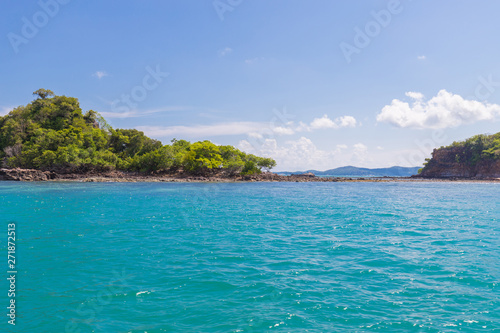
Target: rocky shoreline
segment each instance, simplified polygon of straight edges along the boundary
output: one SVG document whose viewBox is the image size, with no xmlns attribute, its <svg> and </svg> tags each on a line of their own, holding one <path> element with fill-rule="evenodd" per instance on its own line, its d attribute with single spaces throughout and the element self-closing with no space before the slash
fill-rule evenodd
<svg viewBox="0 0 500 333">
<path fill-rule="evenodd" d="M 319 177 L 312 174 L 292 175 L 286 176 L 268 172 L 257 175 L 239 176 L 223 176 L 219 175 L 205 176 L 200 176 L 184 174 L 147 174 L 117 171 L 103 172 L 75 173 L 62 174 L 49 171 L 44 171 L 33 169 L 19 169 L 21 168 L 7 169 L 0 169 L 0 180 L 9 181 L 63 181 L 86 182 L 441 182 L 445 181 L 452 182 L 462 181 L 471 182 L 500 182 L 500 178 L 481 179 L 477 178 L 461 178 L 457 177 L 445 178 L 426 178 L 418 176 L 408 177 L 366 177 L 362 178 L 340 177 Z"/>
</svg>

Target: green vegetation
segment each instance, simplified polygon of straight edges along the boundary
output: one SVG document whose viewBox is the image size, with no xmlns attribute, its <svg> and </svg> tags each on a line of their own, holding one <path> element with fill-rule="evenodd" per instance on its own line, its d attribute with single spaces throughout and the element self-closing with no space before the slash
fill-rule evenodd
<svg viewBox="0 0 500 333">
<path fill-rule="evenodd" d="M 18 107 L 5 116 L 0 118 L 0 158 L 4 167 L 32 168 L 60 172 L 76 172 L 117 170 L 147 172 L 186 172 L 192 174 L 204 174 L 223 173 L 227 175 L 242 175 L 259 173 L 264 169 L 269 170 L 277 164 L 274 160 L 245 153 L 231 146 L 218 146 L 208 141 L 191 143 L 187 141 L 173 139 L 170 145 L 164 145 L 159 141 L 145 136 L 143 132 L 133 129 L 114 129 L 96 112 L 91 110 L 83 114 L 76 98 L 55 95 L 51 90 L 40 89 L 33 93 L 38 97 L 28 105 Z"/>
<path fill-rule="evenodd" d="M 458 142 L 454 142 L 450 145 L 445 147 L 440 147 L 439 150 L 444 150 L 448 152 L 447 156 L 451 157 L 452 161 L 449 161 L 469 167 L 473 167 L 481 161 L 488 162 L 494 161 L 500 159 L 500 132 L 492 135 L 485 135 L 483 134 L 474 136 L 464 141 Z M 434 161 L 435 150 L 433 154 L 433 159 L 426 159 L 425 167 L 423 168 L 421 172 L 425 171 L 427 166 L 431 166 Z"/>
</svg>

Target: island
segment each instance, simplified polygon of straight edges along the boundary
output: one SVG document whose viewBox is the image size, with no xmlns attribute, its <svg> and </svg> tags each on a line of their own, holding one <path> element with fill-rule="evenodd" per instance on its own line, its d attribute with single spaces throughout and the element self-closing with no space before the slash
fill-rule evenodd
<svg viewBox="0 0 500 333">
<path fill-rule="evenodd" d="M 144 177 L 158 175 L 174 175 L 178 178 L 196 177 L 206 178 L 211 177 L 222 178 L 251 177 L 273 168 L 276 164 L 275 160 L 245 153 L 229 145 L 216 145 L 207 140 L 191 143 L 185 140 L 174 139 L 167 145 L 148 137 L 141 131 L 134 129 L 113 129 L 100 114 L 92 110 L 83 113 L 77 98 L 55 95 L 51 90 L 39 89 L 32 94 L 37 97 L 26 106 L 19 106 L 0 119 L 0 158 L 1 164 L 0 179 L 15 180 L 39 180 L 84 178 L 99 176 L 120 178 L 131 177 Z"/>
<path fill-rule="evenodd" d="M 454 143 L 448 146 L 441 147 L 432 151 L 432 158 L 426 160 L 425 166 L 419 170 L 417 177 L 432 179 L 496 179 L 500 178 L 500 132 L 492 135 L 487 135 L 483 134 L 474 136 L 464 141 Z"/>
</svg>

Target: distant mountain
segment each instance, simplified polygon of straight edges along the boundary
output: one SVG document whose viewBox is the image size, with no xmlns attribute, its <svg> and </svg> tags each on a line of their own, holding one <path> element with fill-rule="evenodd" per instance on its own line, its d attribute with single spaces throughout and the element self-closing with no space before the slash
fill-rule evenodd
<svg viewBox="0 0 500 333">
<path fill-rule="evenodd" d="M 277 172 L 277 174 L 287 175 L 292 174 L 300 174 L 310 172 L 318 176 L 326 176 L 349 177 L 385 177 L 383 176 L 392 177 L 408 177 L 417 174 L 420 167 L 405 167 L 395 166 L 387 168 L 360 168 L 352 166 L 344 166 L 346 167 L 341 167 L 324 171 L 313 170 L 290 172 Z"/>
</svg>

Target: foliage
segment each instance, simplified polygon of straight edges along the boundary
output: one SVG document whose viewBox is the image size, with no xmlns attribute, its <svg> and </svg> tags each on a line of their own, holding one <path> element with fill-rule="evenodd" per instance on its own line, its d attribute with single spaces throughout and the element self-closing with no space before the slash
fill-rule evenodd
<svg viewBox="0 0 500 333">
<path fill-rule="evenodd" d="M 455 157 L 456 163 L 464 163 L 468 165 L 473 166 L 481 160 L 495 160 L 500 158 L 500 133 L 492 135 L 485 135 L 483 134 L 474 136 L 462 142 L 455 142 L 451 145 L 444 148 L 455 148 L 458 152 Z"/>
<path fill-rule="evenodd" d="M 90 170 L 110 170 L 115 169 L 127 171 L 149 172 L 166 171 L 170 172 L 181 171 L 196 174 L 207 174 L 221 172 L 231 175 L 260 173 L 262 169 L 271 170 L 276 164 L 275 160 L 245 153 L 231 146 L 218 146 L 209 141 L 202 141 L 193 143 L 183 140 L 173 139 L 170 145 L 164 145 L 159 141 L 148 137 L 142 132 L 135 129 L 113 129 L 98 112 L 91 110 L 83 113 L 76 98 L 56 95 L 50 90 L 40 89 L 33 93 L 37 98 L 26 106 L 17 107 L 4 117 L 0 117 L 0 159 L 6 167 L 32 168 L 62 172 L 78 172 Z"/>
<path fill-rule="evenodd" d="M 473 167 L 481 161 L 492 161 L 500 159 L 500 132 L 493 135 L 487 135 L 483 134 L 477 135 L 460 142 L 454 142 L 450 145 L 445 147 L 441 147 L 433 152 L 433 159 L 426 159 L 423 170 L 424 171 L 436 163 L 434 157 L 438 151 L 448 152 L 449 162 L 455 163 L 467 167 Z"/>
</svg>

